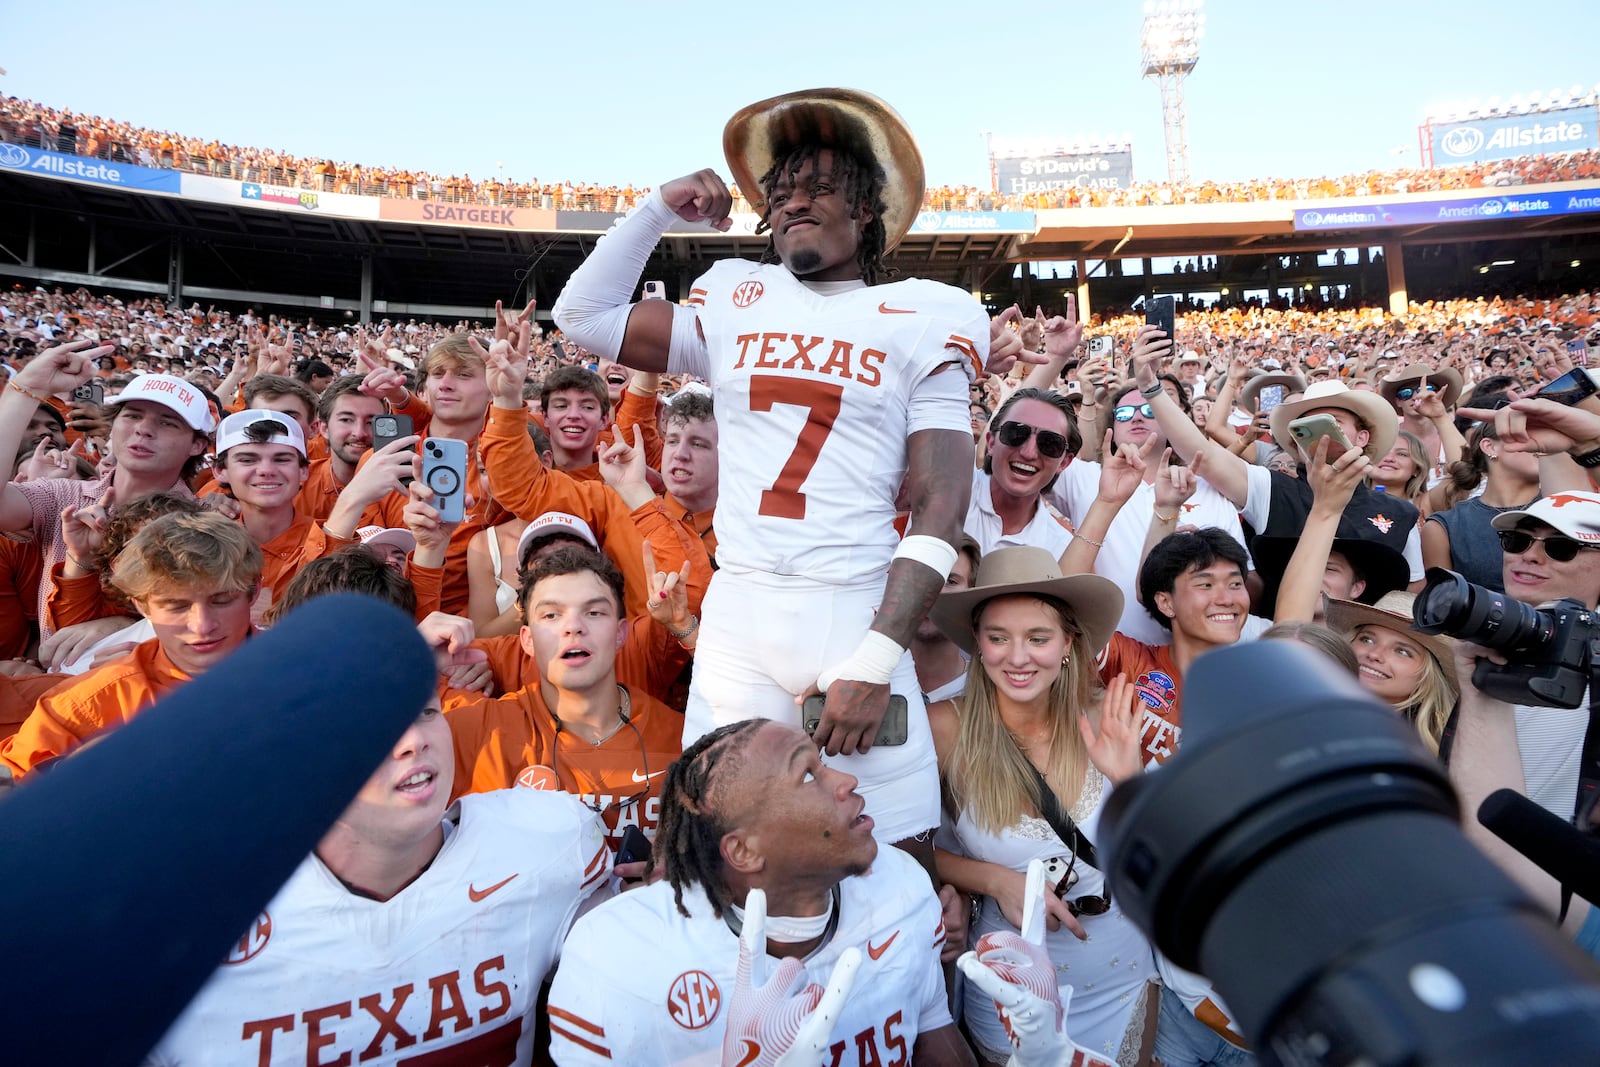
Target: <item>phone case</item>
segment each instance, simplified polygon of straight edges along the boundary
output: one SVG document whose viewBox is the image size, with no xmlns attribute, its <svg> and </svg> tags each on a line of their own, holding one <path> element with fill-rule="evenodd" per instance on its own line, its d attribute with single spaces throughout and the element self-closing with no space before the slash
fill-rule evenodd
<svg viewBox="0 0 1600 1067">
<path fill-rule="evenodd" d="M 432 506 L 438 510 L 442 522 L 459 523 L 465 519 L 465 485 L 467 461 L 467 443 L 459 440 L 429 437 L 423 443 L 422 476 L 424 484 L 434 492 Z"/>
<path fill-rule="evenodd" d="M 637 825 L 629 825 L 624 829 L 617 855 L 617 863 L 631 863 L 651 859 L 652 850 L 650 841 Z"/>
<path fill-rule="evenodd" d="M 1332 417 L 1327 415 L 1312 415 L 1290 421 L 1287 430 L 1304 447 L 1309 455 L 1314 450 L 1318 441 L 1325 435 L 1342 448 L 1347 449 L 1351 446 Z M 1330 461 L 1335 457 L 1330 455 Z"/>
<path fill-rule="evenodd" d="M 1175 330 L 1175 305 L 1172 297 L 1158 297 L 1152 299 L 1147 309 L 1146 320 L 1148 324 L 1157 325 L 1165 333 L 1168 338 L 1174 338 Z"/>
<path fill-rule="evenodd" d="M 372 450 L 379 451 L 395 440 L 413 435 L 414 431 L 411 416 L 400 414 L 385 414 L 373 417 Z M 384 420 L 393 420 L 394 433 L 385 433 L 380 429 L 386 425 Z M 405 476 L 400 479 L 402 484 L 408 486 L 412 480 L 410 476 Z"/>
<path fill-rule="evenodd" d="M 892 694 L 873 746 L 893 747 L 905 744 L 908 739 L 909 726 L 908 719 L 908 705 L 905 697 L 897 694 Z M 808 735 L 813 735 L 823 713 L 825 697 L 815 693 L 804 701 L 802 712 L 802 727 Z"/>
</svg>

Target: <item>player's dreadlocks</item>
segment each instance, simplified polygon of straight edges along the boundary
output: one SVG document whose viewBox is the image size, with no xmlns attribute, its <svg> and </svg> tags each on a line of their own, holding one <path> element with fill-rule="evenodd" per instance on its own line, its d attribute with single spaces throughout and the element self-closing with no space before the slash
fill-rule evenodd
<svg viewBox="0 0 1600 1067">
<path fill-rule="evenodd" d="M 652 852 L 652 868 L 660 862 L 674 891 L 676 906 L 684 917 L 690 915 L 682 902 L 685 887 L 700 884 L 718 919 L 732 903 L 722 877 L 721 839 L 729 829 L 707 803 L 709 793 L 725 761 L 737 765 L 746 742 L 767 720 L 751 719 L 718 728 L 696 740 L 667 770 L 662 790 L 660 815 Z"/>
<path fill-rule="evenodd" d="M 885 176 L 883 168 L 873 160 L 861 157 L 846 148 L 834 147 L 832 179 L 842 184 L 846 201 L 855 208 L 869 211 L 872 217 L 863 230 L 857 253 L 857 261 L 864 284 L 874 285 L 882 278 L 894 273 L 884 262 L 886 235 L 883 219 L 886 207 L 882 199 Z M 775 185 L 782 176 L 796 174 L 808 161 L 816 166 L 820 152 L 829 146 L 813 143 L 797 146 L 779 158 L 758 180 L 765 206 L 755 231 L 759 235 L 770 231 L 770 200 Z M 762 257 L 764 263 L 780 263 L 774 247 L 770 242 Z"/>
</svg>

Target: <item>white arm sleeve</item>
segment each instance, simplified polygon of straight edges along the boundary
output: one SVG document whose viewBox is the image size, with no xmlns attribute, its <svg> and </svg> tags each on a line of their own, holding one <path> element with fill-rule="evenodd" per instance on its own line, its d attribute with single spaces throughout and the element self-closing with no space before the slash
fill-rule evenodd
<svg viewBox="0 0 1600 1067">
<path fill-rule="evenodd" d="M 1265 530 L 1269 514 L 1272 489 L 1271 471 L 1267 468 L 1251 464 L 1247 469 L 1247 493 L 1245 505 L 1241 512 L 1242 519 L 1258 532 Z"/>
<path fill-rule="evenodd" d="M 911 392 L 908 408 L 908 435 L 927 429 L 948 429 L 970 433 L 970 417 L 968 413 L 968 376 L 961 372 L 959 364 L 952 362 L 939 367 L 916 383 Z"/>
<path fill-rule="evenodd" d="M 551 312 L 557 324 L 571 341 L 603 357 L 614 361 L 620 352 L 636 289 L 648 258 L 663 234 L 678 218 L 662 199 L 658 190 L 653 192 L 613 225 L 571 277 Z"/>
<path fill-rule="evenodd" d="M 1408 534 L 1402 554 L 1409 566 L 1410 581 L 1417 581 L 1425 578 L 1426 570 L 1423 559 L 1420 541 L 1420 527 L 1413 527 Z"/>
</svg>

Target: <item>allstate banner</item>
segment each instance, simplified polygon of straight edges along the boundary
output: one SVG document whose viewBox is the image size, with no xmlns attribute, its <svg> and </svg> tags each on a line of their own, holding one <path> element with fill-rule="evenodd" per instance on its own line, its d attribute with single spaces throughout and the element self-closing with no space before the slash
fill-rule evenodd
<svg viewBox="0 0 1600 1067">
<path fill-rule="evenodd" d="M 1000 158 L 993 159 L 1000 194 L 1019 195 L 1084 187 L 1095 188 L 1124 188 L 1132 184 L 1131 150 L 1072 153 L 1063 152 L 1041 155 Z"/>
<path fill-rule="evenodd" d="M 925 210 L 919 212 L 910 229 L 911 233 L 938 233 L 979 232 L 1032 234 L 1037 231 L 1036 216 L 1033 212 L 1004 211 L 1000 212 L 941 212 Z"/>
<path fill-rule="evenodd" d="M 1417 201 L 1387 204 L 1364 204 L 1345 207 L 1296 210 L 1294 220 L 1295 231 L 1337 230 L 1490 220 L 1521 216 L 1534 217 L 1600 212 L 1600 187 L 1591 186 L 1556 192 L 1488 196 L 1460 199 Z"/>
<path fill-rule="evenodd" d="M 0 143 L 0 168 L 41 176 L 153 192 L 178 193 L 180 185 L 179 172 L 86 158 L 7 143 Z"/>
<path fill-rule="evenodd" d="M 1432 125 L 1428 127 L 1433 164 L 1440 167 L 1461 164 L 1492 161 L 1530 155 L 1561 154 L 1600 148 L 1600 110 L 1591 105 L 1551 111 Z"/>
</svg>

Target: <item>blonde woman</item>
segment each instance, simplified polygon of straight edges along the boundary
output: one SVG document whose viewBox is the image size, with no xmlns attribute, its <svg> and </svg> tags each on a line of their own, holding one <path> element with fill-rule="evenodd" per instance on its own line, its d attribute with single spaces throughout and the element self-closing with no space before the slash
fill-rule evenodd
<svg viewBox="0 0 1600 1067">
<path fill-rule="evenodd" d="M 1138 695 L 1132 684 L 1118 676 L 1097 701 L 1095 658 L 1109 641 L 1122 609 L 1122 594 L 1113 582 L 1094 574 L 1064 576 L 1048 551 L 1030 546 L 996 549 L 980 562 L 973 589 L 943 593 L 931 613 L 940 630 L 972 657 L 967 686 L 957 706 L 937 705 L 929 711 L 956 849 L 937 853 L 940 878 L 975 899 L 973 935 L 1020 927 L 1028 864 L 1035 858 L 1049 862 L 1056 891 L 1047 896 L 1047 948 L 1063 983 L 1074 984 L 1066 1027 L 1076 1043 L 1114 1057 L 1144 985 L 1156 972 L 1151 947 L 1111 899 L 1094 850 L 1100 811 L 1113 786 L 1140 772 Z M 1002 1066 L 1010 1056 L 1009 1042 L 988 996 L 975 988 L 968 990 L 967 1022 L 986 1063 Z"/>
</svg>

